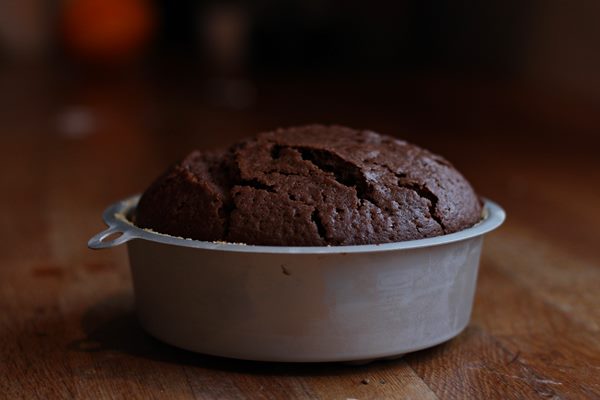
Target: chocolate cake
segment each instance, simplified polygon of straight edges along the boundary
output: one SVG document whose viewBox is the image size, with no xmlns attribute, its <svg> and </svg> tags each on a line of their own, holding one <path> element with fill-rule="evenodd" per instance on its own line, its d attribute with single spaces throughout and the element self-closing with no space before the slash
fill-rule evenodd
<svg viewBox="0 0 600 400">
<path fill-rule="evenodd" d="M 466 179 L 445 159 L 415 145 L 367 130 L 356 130 L 339 126 L 310 125 L 267 132 L 241 142 L 224 151 L 210 152 L 195 151 L 171 168 L 145 191 L 137 206 L 136 225 L 165 234 L 206 241 L 224 241 L 259 245 L 304 246 L 378 244 L 431 237 L 458 231 L 470 227 L 481 219 L 482 209 L 481 202 Z"/>
</svg>

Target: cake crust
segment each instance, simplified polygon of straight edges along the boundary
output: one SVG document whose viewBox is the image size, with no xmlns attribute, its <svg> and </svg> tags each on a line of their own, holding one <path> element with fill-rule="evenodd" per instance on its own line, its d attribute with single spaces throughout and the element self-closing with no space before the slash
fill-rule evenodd
<svg viewBox="0 0 600 400">
<path fill-rule="evenodd" d="M 259 245 L 305 246 L 379 244 L 431 237 L 454 232 L 470 227 L 481 219 L 482 205 L 468 181 L 445 159 L 415 145 L 367 130 L 357 130 L 339 126 L 310 125 L 265 132 L 218 152 L 193 152 L 173 166 L 144 192 L 137 207 L 136 225 L 163 233 L 197 240 L 234 242 Z"/>
</svg>

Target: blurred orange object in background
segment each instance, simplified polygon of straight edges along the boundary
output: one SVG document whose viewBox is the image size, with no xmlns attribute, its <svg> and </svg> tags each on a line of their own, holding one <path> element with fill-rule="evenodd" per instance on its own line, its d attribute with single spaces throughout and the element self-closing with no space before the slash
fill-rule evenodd
<svg viewBox="0 0 600 400">
<path fill-rule="evenodd" d="M 120 64 L 133 60 L 140 54 L 151 37 L 155 26 L 155 14 L 150 3 L 145 0 L 71 0 L 64 3 L 61 13 L 61 28 L 62 38 L 66 47 L 70 54 L 86 62 L 102 64 Z"/>
</svg>

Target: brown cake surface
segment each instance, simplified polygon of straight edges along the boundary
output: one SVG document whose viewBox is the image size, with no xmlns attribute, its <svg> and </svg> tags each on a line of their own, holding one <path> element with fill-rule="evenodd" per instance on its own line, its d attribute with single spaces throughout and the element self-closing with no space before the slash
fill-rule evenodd
<svg viewBox="0 0 600 400">
<path fill-rule="evenodd" d="M 441 157 L 414 145 L 366 130 L 356 130 L 339 126 L 310 125 L 267 132 L 239 143 L 222 152 L 193 152 L 171 168 L 145 191 L 137 207 L 136 225 L 166 234 L 205 241 L 223 241 L 262 245 L 303 246 L 377 244 L 430 237 L 458 231 L 473 225 L 481 219 L 481 203 L 469 183 L 450 163 Z"/>
</svg>

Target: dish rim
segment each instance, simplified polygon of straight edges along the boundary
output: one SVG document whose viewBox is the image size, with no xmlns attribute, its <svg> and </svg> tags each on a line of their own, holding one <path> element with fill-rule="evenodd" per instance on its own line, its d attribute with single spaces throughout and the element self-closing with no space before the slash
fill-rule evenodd
<svg viewBox="0 0 600 400">
<path fill-rule="evenodd" d="M 137 194 L 114 203 L 107 207 L 103 213 L 103 219 L 108 228 L 92 237 L 88 242 L 88 247 L 92 249 L 111 248 L 135 239 L 138 239 L 181 247 L 227 252 L 273 254 L 305 254 L 309 255 L 320 254 L 370 253 L 423 248 L 448 244 L 462 241 L 481 236 L 499 227 L 504 221 L 506 217 L 505 211 L 496 203 L 486 198 L 482 198 L 484 203 L 482 220 L 471 227 L 453 233 L 427 238 L 399 242 L 379 244 L 333 246 L 280 246 L 252 245 L 212 241 L 203 241 L 172 236 L 137 227 L 127 217 L 136 207 L 141 195 Z M 120 235 L 111 239 L 110 235 Z"/>
</svg>

